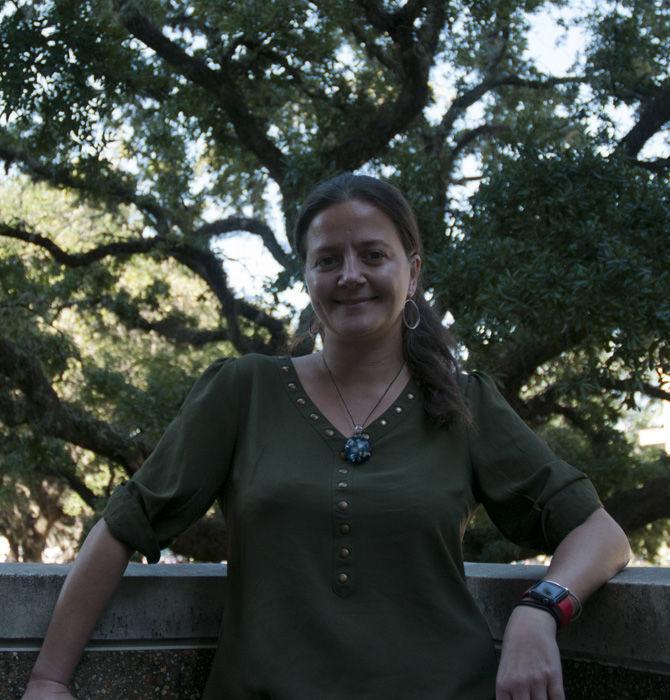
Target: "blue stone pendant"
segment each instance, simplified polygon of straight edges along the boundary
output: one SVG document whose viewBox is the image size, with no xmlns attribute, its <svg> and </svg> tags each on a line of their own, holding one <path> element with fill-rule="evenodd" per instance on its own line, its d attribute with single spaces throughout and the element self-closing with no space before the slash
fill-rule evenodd
<svg viewBox="0 0 670 700">
<path fill-rule="evenodd" d="M 344 446 L 344 455 L 346 460 L 352 464 L 360 464 L 371 458 L 371 445 L 369 436 L 362 434 L 357 434 L 348 438 Z"/>
</svg>

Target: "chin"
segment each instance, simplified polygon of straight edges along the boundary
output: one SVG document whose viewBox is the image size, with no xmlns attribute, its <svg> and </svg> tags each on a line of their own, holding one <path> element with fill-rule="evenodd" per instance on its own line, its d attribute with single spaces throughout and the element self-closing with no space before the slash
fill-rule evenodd
<svg viewBox="0 0 670 700">
<path fill-rule="evenodd" d="M 350 323 L 342 323 L 334 324 L 331 329 L 334 334 L 341 338 L 346 338 L 352 340 L 357 340 L 369 337 L 375 337 L 391 333 L 392 329 L 384 327 L 374 323 L 352 322 Z"/>
<path fill-rule="evenodd" d="M 370 308 L 367 313 L 335 314 L 329 315 L 324 324 L 328 331 L 334 335 L 342 339 L 358 340 L 367 337 L 375 337 L 393 333 L 396 329 L 395 325 L 389 324 L 388 316 L 377 313 L 369 313 Z"/>
</svg>

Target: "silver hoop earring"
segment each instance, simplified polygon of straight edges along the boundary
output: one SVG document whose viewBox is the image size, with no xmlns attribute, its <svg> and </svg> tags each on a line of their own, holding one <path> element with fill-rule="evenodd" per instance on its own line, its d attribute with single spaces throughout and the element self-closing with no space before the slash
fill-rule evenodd
<svg viewBox="0 0 670 700">
<path fill-rule="evenodd" d="M 404 324 L 408 330 L 414 330 L 419 326 L 421 319 L 420 311 L 418 306 L 412 298 L 408 298 L 405 302 L 403 309 L 402 316 Z M 407 310 L 408 304 L 411 304 L 413 308 L 416 315 L 416 320 L 412 323 L 410 323 L 407 318 Z"/>
<path fill-rule="evenodd" d="M 312 338 L 316 338 L 319 333 L 321 329 L 321 325 L 319 319 L 314 315 L 311 320 L 308 329 L 309 334 Z"/>
</svg>

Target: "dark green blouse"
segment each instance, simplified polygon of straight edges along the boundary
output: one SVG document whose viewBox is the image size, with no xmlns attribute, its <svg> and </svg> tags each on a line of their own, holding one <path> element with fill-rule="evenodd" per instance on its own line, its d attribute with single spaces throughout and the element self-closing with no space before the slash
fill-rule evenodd
<svg viewBox="0 0 670 700">
<path fill-rule="evenodd" d="M 203 514 L 222 494 L 229 537 L 228 579 L 221 638 L 203 698 L 233 700 L 489 700 L 493 696 L 496 665 L 490 631 L 465 585 L 461 548 L 462 535 L 473 510 L 480 501 L 501 530 L 513 541 L 551 550 L 600 505 L 587 477 L 555 456 L 508 406 L 489 378 L 476 372 L 461 378 L 474 417 L 475 429 L 443 429 L 426 420 L 418 387 L 410 381 L 391 408 L 367 428 L 372 440 L 372 458 L 354 467 L 339 456 L 345 439 L 320 413 L 302 388 L 290 359 L 251 355 L 214 362 L 197 382 L 151 456 L 131 480 L 115 490 L 103 515 L 112 533 L 154 563 L 170 540 Z"/>
</svg>

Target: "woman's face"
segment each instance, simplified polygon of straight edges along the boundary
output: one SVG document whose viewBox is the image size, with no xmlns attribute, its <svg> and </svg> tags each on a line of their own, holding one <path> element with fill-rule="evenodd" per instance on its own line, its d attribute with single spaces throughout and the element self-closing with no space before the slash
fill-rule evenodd
<svg viewBox="0 0 670 700">
<path fill-rule="evenodd" d="M 329 207 L 315 216 L 308 229 L 305 240 L 306 251 L 305 278 L 313 309 L 323 325 L 327 337 L 331 334 L 345 340 L 376 339 L 390 333 L 399 333 L 403 307 L 406 299 L 415 292 L 422 259 L 417 255 L 407 256 L 394 223 L 387 215 L 372 205 L 361 200 L 350 200 Z"/>
</svg>

